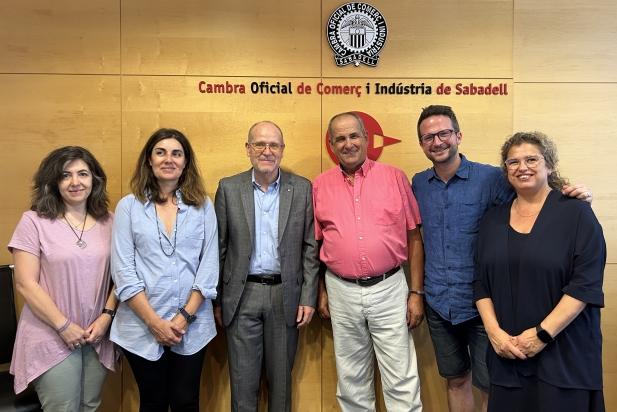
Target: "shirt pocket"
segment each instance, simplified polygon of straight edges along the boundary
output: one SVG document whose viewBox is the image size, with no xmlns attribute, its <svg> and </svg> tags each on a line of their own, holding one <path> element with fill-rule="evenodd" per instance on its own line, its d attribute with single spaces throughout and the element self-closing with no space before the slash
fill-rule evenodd
<svg viewBox="0 0 617 412">
<path fill-rule="evenodd" d="M 459 207 L 459 228 L 461 232 L 465 233 L 474 234 L 478 232 L 479 222 L 483 215 L 484 211 L 484 203 L 466 203 L 462 202 Z"/>
<path fill-rule="evenodd" d="M 200 215 L 195 217 L 188 219 L 185 225 L 185 236 L 186 238 L 203 240 L 205 236 L 204 220 L 203 216 Z"/>
<path fill-rule="evenodd" d="M 378 198 L 371 200 L 371 205 L 373 220 L 375 224 L 385 226 L 394 225 L 399 223 L 399 217 L 400 209 L 395 199 L 391 198 Z"/>
</svg>

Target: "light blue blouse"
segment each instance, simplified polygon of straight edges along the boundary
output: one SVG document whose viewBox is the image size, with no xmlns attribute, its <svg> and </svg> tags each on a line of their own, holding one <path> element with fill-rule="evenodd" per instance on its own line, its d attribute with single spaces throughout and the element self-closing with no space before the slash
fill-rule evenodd
<svg viewBox="0 0 617 412">
<path fill-rule="evenodd" d="M 131 352 L 149 360 L 158 360 L 163 352 L 163 347 L 157 343 L 146 324 L 131 310 L 126 301 L 143 290 L 151 306 L 162 319 L 171 320 L 186 303 L 193 290 L 198 290 L 206 299 L 196 314 L 197 320 L 191 324 L 179 344 L 170 348 L 173 352 L 184 355 L 194 354 L 203 348 L 216 334 L 212 306 L 212 302 L 216 297 L 219 268 L 217 223 L 213 205 L 208 197 L 205 206 L 198 209 L 182 203 L 181 192 L 177 191 L 178 204 L 177 233 L 168 236 L 160 219 L 159 223 L 162 246 L 168 255 L 173 249 L 174 238 L 176 242 L 176 250 L 168 257 L 161 251 L 154 204 L 150 202 L 142 203 L 131 194 L 121 199 L 117 206 L 112 232 L 111 259 L 111 273 L 117 288 L 115 293 L 120 301 L 116 316 L 111 327 L 111 340 Z"/>
</svg>

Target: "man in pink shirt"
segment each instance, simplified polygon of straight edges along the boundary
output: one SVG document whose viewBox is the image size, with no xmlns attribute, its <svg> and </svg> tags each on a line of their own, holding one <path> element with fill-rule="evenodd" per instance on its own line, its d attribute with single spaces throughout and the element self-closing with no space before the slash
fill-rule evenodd
<svg viewBox="0 0 617 412">
<path fill-rule="evenodd" d="M 382 379 L 385 404 L 388 412 L 421 411 L 420 389 L 413 338 L 409 330 L 419 325 L 423 319 L 423 280 L 424 252 L 419 228 L 420 214 L 408 180 L 404 172 L 394 167 L 367 159 L 368 136 L 361 119 L 356 113 L 349 112 L 334 116 L 329 123 L 330 144 L 339 161 L 339 165 L 319 175 L 313 183 L 313 195 L 316 238 L 321 243 L 320 256 L 322 263 L 319 287 L 318 310 L 322 318 L 331 318 L 338 380 L 337 398 L 343 412 L 375 411 L 373 353 L 377 358 Z M 401 263 L 408 259 L 410 263 L 412 287 L 409 291 Z"/>
</svg>

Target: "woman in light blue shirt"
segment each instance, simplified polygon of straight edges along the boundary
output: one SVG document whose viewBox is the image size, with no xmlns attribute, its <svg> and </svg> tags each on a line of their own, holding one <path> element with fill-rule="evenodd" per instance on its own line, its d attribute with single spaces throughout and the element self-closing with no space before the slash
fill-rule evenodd
<svg viewBox="0 0 617 412">
<path fill-rule="evenodd" d="M 123 198 L 117 205 L 112 234 L 111 266 L 113 279 L 117 287 L 115 292 L 120 302 L 111 331 L 111 340 L 120 346 L 132 368 L 140 394 L 140 411 L 187 411 L 198 411 L 201 372 L 207 343 L 216 335 L 212 307 L 218 279 L 218 263 L 217 224 L 212 201 L 207 197 L 191 145 L 182 133 L 173 129 L 160 129 L 150 137 L 138 158 L 136 169 L 130 181 L 131 194 Z"/>
</svg>

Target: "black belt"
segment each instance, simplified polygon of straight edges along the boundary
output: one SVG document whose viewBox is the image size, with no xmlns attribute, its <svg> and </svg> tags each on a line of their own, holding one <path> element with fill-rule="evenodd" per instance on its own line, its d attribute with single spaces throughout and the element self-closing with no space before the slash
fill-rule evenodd
<svg viewBox="0 0 617 412">
<path fill-rule="evenodd" d="M 282 283 L 281 274 L 276 274 L 278 275 L 266 275 L 262 276 L 258 275 L 247 275 L 247 281 L 256 283 L 260 283 L 263 285 L 274 285 Z"/>
<path fill-rule="evenodd" d="M 387 272 L 385 274 L 373 277 L 351 278 L 342 277 L 342 276 L 332 273 L 339 278 L 345 281 L 349 282 L 354 283 L 360 286 L 367 287 L 375 285 L 386 279 L 387 279 L 399 271 L 400 266 L 398 266 L 393 268 Z"/>
</svg>

